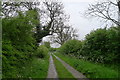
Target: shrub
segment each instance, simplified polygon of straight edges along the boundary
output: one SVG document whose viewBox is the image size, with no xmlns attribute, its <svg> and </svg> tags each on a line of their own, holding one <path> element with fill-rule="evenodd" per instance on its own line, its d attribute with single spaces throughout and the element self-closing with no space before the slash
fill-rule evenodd
<svg viewBox="0 0 120 80">
<path fill-rule="evenodd" d="M 48 56 L 48 52 L 49 52 L 48 48 L 43 45 L 42 45 L 40 46 L 39 46 L 35 55 L 36 56 L 40 58 L 47 58 Z"/>
<path fill-rule="evenodd" d="M 33 28 L 34 28 L 36 24 L 33 22 L 38 20 L 34 19 L 33 13 L 32 15 L 30 11 L 29 13 L 31 14 L 27 14 L 26 12 L 26 15 L 22 14 L 22 13 L 21 11 L 18 15 L 18 16 L 11 17 L 7 18 L 3 18 L 2 21 L 2 25 L 4 26 L 2 30 L 3 30 L 2 37 L 2 45 L 3 43 L 2 50 L 2 74 L 3 72 L 2 77 L 5 78 L 15 78 L 19 77 L 16 75 L 19 74 L 22 69 L 20 68 L 24 66 L 25 66 L 25 65 L 28 61 L 30 62 L 32 58 L 30 55 L 32 55 L 33 52 L 35 47 L 35 38 L 32 36 L 34 35 Z M 26 24 L 27 23 L 29 24 Z"/>
<path fill-rule="evenodd" d="M 29 58 L 28 53 L 30 52 L 22 52 L 18 50 L 12 46 L 11 41 L 7 40 L 3 40 L 2 43 L 3 44 L 2 49 L 2 72 L 3 70 L 2 74 L 3 72 L 2 77 L 5 78 L 16 78 L 18 73 L 19 73 L 18 69 L 20 70 L 22 70 L 18 68 L 20 68 L 25 65 L 22 64 L 26 64 L 29 60 L 30 62 L 31 58 Z"/>
<path fill-rule="evenodd" d="M 60 53 L 64 54 L 68 54 L 77 56 L 79 51 L 80 51 L 80 50 L 82 46 L 82 42 L 78 40 L 73 39 L 75 40 L 70 40 L 65 43 L 61 46 L 59 50 L 60 52 Z"/>
<path fill-rule="evenodd" d="M 116 62 L 118 60 L 119 54 L 119 48 L 120 40 L 119 42 L 120 36 L 119 38 L 120 34 L 119 34 L 120 32 L 118 27 L 113 27 L 106 29 L 107 28 L 101 29 L 101 28 L 91 32 L 91 33 L 86 36 L 85 42 L 83 46 L 82 47 L 80 54 L 86 58 L 88 60 L 95 62 L 103 63 L 107 63 Z"/>
</svg>

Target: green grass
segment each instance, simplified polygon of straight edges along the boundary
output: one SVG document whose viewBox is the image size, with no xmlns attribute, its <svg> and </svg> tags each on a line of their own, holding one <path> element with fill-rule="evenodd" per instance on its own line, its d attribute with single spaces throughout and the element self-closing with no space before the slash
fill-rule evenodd
<svg viewBox="0 0 120 80">
<path fill-rule="evenodd" d="M 39 78 L 43 79 L 47 77 L 47 73 L 49 64 L 49 60 L 45 58 L 44 59 L 38 58 L 34 57 L 36 58 L 33 58 L 32 62 L 28 63 L 29 64 L 25 66 L 27 67 L 22 67 L 23 70 L 22 71 L 18 76 L 20 76 L 20 78 Z"/>
<path fill-rule="evenodd" d="M 63 60 L 67 63 L 74 67 L 74 68 L 85 75 L 89 78 L 118 78 L 118 72 L 110 68 L 102 66 L 103 65 L 99 65 L 88 61 L 85 61 L 81 59 L 77 59 L 74 57 L 75 58 L 65 55 L 63 55 L 59 53 L 56 53 L 54 54 Z"/>
<path fill-rule="evenodd" d="M 64 80 L 65 77 L 65 79 L 66 80 L 66 78 L 73 78 L 71 79 L 76 80 L 70 72 L 64 67 L 62 63 L 55 58 L 55 56 L 53 56 L 54 63 L 58 74 L 58 77 L 63 80 Z"/>
</svg>

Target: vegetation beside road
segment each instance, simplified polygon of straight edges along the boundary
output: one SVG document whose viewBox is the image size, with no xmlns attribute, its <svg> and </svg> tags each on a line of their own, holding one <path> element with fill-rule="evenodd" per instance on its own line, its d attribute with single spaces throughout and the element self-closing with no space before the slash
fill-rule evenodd
<svg viewBox="0 0 120 80">
<path fill-rule="evenodd" d="M 96 30 L 92 30 L 89 34 L 86 35 L 84 40 L 78 40 L 78 35 L 76 34 L 76 30 L 69 25 L 68 25 L 67 21 L 69 21 L 69 17 L 64 13 L 64 9 L 63 3 L 56 1 L 48 1 L 46 0 L 42 2 L 42 5 L 39 4 L 39 2 L 2 2 L 1 4 L 2 12 L 1 16 L 3 29 L 2 27 L 2 38 L 1 42 L 2 46 L 2 55 L 0 55 L 0 59 L 2 56 L 2 65 L 1 65 L 0 66 L 0 71 L 2 66 L 2 76 L 4 78 L 45 78 L 47 74 L 48 66 L 48 61 L 49 57 L 48 52 L 57 52 L 59 57 L 68 63 L 76 69 L 84 74 L 89 78 L 118 78 L 119 76 L 118 74 L 120 71 L 120 25 L 119 21 L 115 22 L 113 18 L 112 21 L 117 25 L 113 27 L 114 23 L 111 27 L 107 28 L 108 26 Z M 51 48 L 50 43 L 57 43 L 61 45 L 61 47 L 57 49 L 58 48 Z M 101 3 L 103 4 L 99 4 L 100 6 L 101 7 L 95 5 L 93 8 L 103 9 L 101 8 L 108 5 Z M 44 37 L 48 37 L 49 35 L 50 41 L 51 42 L 44 42 L 43 44 Z M 59 61 L 55 60 L 57 67 L 58 68 L 62 67 L 63 70 L 65 68 L 61 66 L 60 65 Z M 108 10 L 109 10 L 109 6 L 108 9 L 106 6 L 108 15 L 110 14 Z M 59 75 L 65 77 L 66 79 L 65 75 L 61 74 Z M 60 73 L 59 69 L 57 69 L 59 74 Z M 66 72 L 62 72 L 68 74 L 67 71 Z M 44 7 L 42 10 L 42 6 Z M 94 13 L 94 9 L 90 9 L 93 10 Z"/>
<path fill-rule="evenodd" d="M 69 64 L 77 70 L 87 76 L 87 78 L 118 78 L 118 72 L 110 68 L 102 66 L 103 65 L 96 64 L 92 62 L 86 61 L 82 59 L 76 59 L 76 58 L 71 56 L 71 57 L 67 55 L 65 55 L 58 53 L 56 53 L 54 54 L 63 60 L 67 63 Z"/>
<path fill-rule="evenodd" d="M 40 35 L 36 30 L 35 31 L 36 27 L 39 23 L 39 19 L 37 19 L 38 13 L 35 8 L 31 10 L 28 10 L 24 11 L 24 14 L 22 11 L 18 11 L 18 14 L 16 16 L 10 17 L 4 16 L 4 18 L 2 18 L 2 27 L 3 25 L 2 31 L 3 29 L 2 38 L 2 73 L 2 77 L 5 78 L 25 78 L 34 77 L 39 78 L 44 76 L 45 79 L 45 77 L 47 72 L 46 71 L 48 67 L 48 49 L 44 46 L 38 46 L 38 35 Z M 39 41 L 41 39 L 42 37 L 39 37 Z M 15 6 L 14 4 L 12 7 Z M 37 70 L 40 69 L 42 70 Z M 37 71 L 39 72 L 34 72 Z"/>
<path fill-rule="evenodd" d="M 12 57 L 17 60 L 15 61 L 14 61 L 14 65 L 11 65 L 9 64 L 13 63 L 13 59 L 11 58 L 12 61 L 8 61 L 10 62 L 5 65 L 7 66 L 4 66 L 5 64 L 4 62 L 3 68 L 3 70 L 4 68 L 6 72 L 3 73 L 3 78 L 12 78 L 10 77 L 15 78 L 46 78 L 47 76 L 48 69 L 49 65 L 49 59 L 48 50 L 44 45 L 40 45 L 42 46 L 38 47 L 37 52 L 36 51 L 29 60 L 25 60 L 24 62 L 19 62 L 18 59 L 19 60 L 18 58 L 20 57 L 14 58 L 16 57 L 10 56 Z M 7 68 L 8 66 L 9 65 L 9 68 Z M 13 66 L 15 65 L 16 63 L 16 66 Z M 9 72 L 10 71 L 12 72 Z"/>
<path fill-rule="evenodd" d="M 87 34 L 85 38 L 86 39 L 82 41 L 78 40 L 70 40 L 65 43 L 60 47 L 59 52 L 63 54 L 73 55 L 79 58 L 83 58 L 83 59 L 97 63 L 108 64 L 113 64 L 118 65 L 116 64 L 120 63 L 120 59 L 119 61 L 120 56 L 119 51 L 120 43 L 119 39 L 120 41 L 120 29 L 117 25 L 116 27 L 104 28 L 100 28 L 96 30 L 91 31 L 91 33 Z"/>
<path fill-rule="evenodd" d="M 65 55 L 67 55 L 75 58 L 79 60 L 79 59 L 85 60 L 82 62 L 87 61 L 88 61 L 95 64 L 94 66 L 98 67 L 98 68 L 97 72 L 95 67 L 95 70 L 96 75 L 90 77 L 92 78 L 96 77 L 97 79 L 97 77 L 104 78 L 105 76 L 105 78 L 109 77 L 107 78 L 116 77 L 116 78 L 120 77 L 115 75 L 120 72 L 120 62 L 119 58 L 120 56 L 119 51 L 120 43 L 119 39 L 120 41 L 120 30 L 119 26 L 115 26 L 117 27 L 104 28 L 100 28 L 96 30 L 91 31 L 90 33 L 86 35 L 85 40 L 81 40 L 83 41 L 72 39 L 74 40 L 70 40 L 63 44 L 57 51 L 62 54 Z M 102 69 L 103 68 L 95 65 L 99 65 L 99 64 L 108 68 Z M 95 71 L 94 70 L 92 71 L 91 72 L 92 66 L 90 66 L 90 74 L 91 74 Z M 103 73 L 107 74 L 107 72 L 111 73 L 107 75 L 100 75 Z M 77 60 L 75 63 L 77 62 L 77 66 L 81 64 L 83 63 L 78 64 L 79 63 Z M 87 68 L 87 65 L 84 67 L 84 66 L 82 67 L 88 69 Z M 99 69 L 100 67 L 102 71 L 99 71 Z M 84 72 L 82 73 L 88 73 L 86 72 L 82 71 Z M 89 70 L 89 69 L 87 70 L 88 72 Z M 72 65 L 72 60 L 71 63 Z"/>
<path fill-rule="evenodd" d="M 43 78 L 44 80 L 47 76 L 49 64 L 49 59 L 46 58 L 44 59 L 34 57 L 32 61 L 27 64 L 26 66 L 22 68 L 22 71 L 20 75 L 21 77 L 19 78 L 42 78 L 40 80 Z"/>
</svg>

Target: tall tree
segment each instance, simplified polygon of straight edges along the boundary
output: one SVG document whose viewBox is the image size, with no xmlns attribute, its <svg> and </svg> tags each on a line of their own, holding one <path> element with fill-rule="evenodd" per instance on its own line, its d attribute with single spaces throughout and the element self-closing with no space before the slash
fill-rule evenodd
<svg viewBox="0 0 120 80">
<path fill-rule="evenodd" d="M 51 40 L 55 43 L 57 43 L 61 45 L 65 43 L 67 41 L 73 39 L 75 39 L 79 36 L 76 34 L 76 30 L 73 28 L 69 26 L 60 26 L 59 29 L 56 30 L 56 34 L 55 34 L 51 36 Z"/>
<path fill-rule="evenodd" d="M 67 21 L 69 20 L 69 16 L 66 15 L 64 11 L 64 7 L 62 3 L 57 0 L 47 0 L 43 2 L 44 7 L 43 7 L 41 11 L 42 13 L 41 17 L 42 16 L 45 16 L 41 19 L 45 20 L 44 23 L 45 25 L 46 23 L 47 27 L 43 27 L 43 29 L 47 29 L 49 35 L 53 35 L 50 37 L 53 42 L 56 42 L 60 44 L 61 45 L 68 40 L 75 38 L 77 35 L 75 34 L 75 30 L 69 26 L 67 26 Z"/>
<path fill-rule="evenodd" d="M 41 22 L 45 23 L 42 25 L 46 25 L 43 27 L 43 29 L 48 30 L 48 34 L 50 35 L 53 34 L 56 28 L 57 27 L 55 22 L 61 18 L 58 18 L 64 14 L 63 8 L 64 8 L 62 3 L 56 0 L 45 0 L 43 3 L 43 8 L 41 10 Z"/>
</svg>

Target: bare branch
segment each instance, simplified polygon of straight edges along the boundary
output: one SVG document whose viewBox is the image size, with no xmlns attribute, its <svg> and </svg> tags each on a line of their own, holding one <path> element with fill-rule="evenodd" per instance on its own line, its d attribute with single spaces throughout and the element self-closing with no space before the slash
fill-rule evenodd
<svg viewBox="0 0 120 80">
<path fill-rule="evenodd" d="M 116 18 L 117 15 L 119 16 L 120 16 L 119 14 L 118 14 L 117 14 L 118 12 L 119 11 L 118 8 L 118 4 L 116 4 L 113 2 L 109 0 L 105 0 L 107 1 L 98 2 L 95 4 L 93 4 L 89 5 L 89 7 L 87 11 L 85 13 L 86 16 L 92 16 L 100 18 L 104 20 L 104 21 L 108 20 L 106 21 L 110 21 L 119 26 L 120 26 L 120 21 Z M 115 7 L 116 9 L 117 10 L 114 9 Z M 115 13 L 115 10 L 117 12 Z M 116 13 L 116 16 L 114 16 Z"/>
</svg>

